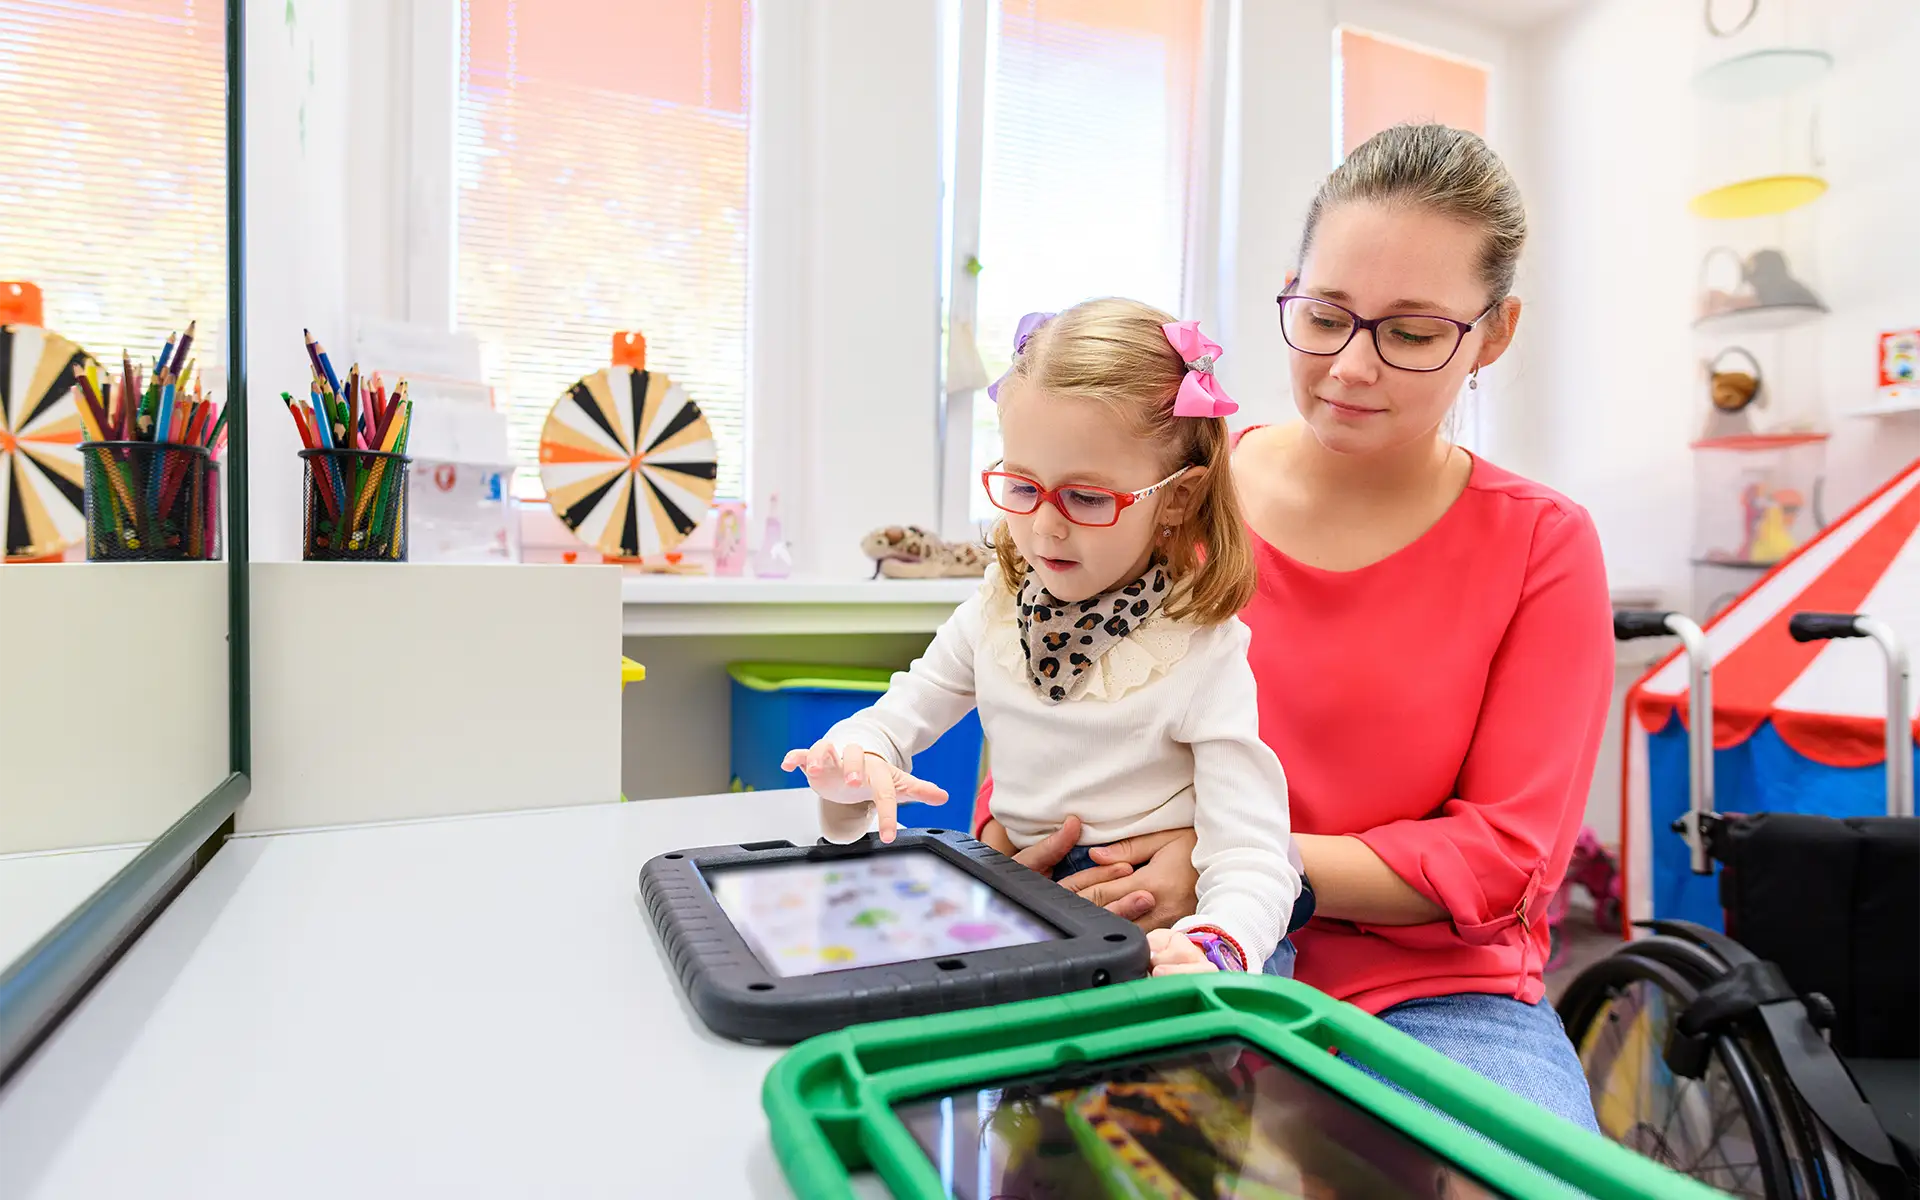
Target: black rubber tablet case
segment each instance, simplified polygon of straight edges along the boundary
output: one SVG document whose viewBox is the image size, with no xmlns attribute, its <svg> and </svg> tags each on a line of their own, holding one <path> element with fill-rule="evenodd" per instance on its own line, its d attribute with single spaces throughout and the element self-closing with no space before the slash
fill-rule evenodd
<svg viewBox="0 0 1920 1200">
<path fill-rule="evenodd" d="M 1137 927 L 963 834 L 939 830 L 904 830 L 888 845 L 871 834 L 856 843 L 797 847 L 785 841 L 697 848 L 661 855 L 646 863 L 640 875 L 640 891 L 667 955 L 694 1009 L 714 1032 L 736 1040 L 789 1044 L 854 1024 L 1039 998 L 1145 977 L 1150 964 L 1145 935 Z M 1037 943 L 797 977 L 780 977 L 763 966 L 713 897 L 703 869 L 797 861 L 823 861 L 917 850 L 932 851 L 1060 931 L 1061 938 Z"/>
</svg>

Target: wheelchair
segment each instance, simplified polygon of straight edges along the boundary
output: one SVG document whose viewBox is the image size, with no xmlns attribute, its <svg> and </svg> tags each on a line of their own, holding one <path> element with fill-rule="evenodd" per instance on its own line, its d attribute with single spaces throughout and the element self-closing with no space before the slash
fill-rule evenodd
<svg viewBox="0 0 1920 1200">
<path fill-rule="evenodd" d="M 1691 870 L 1708 875 L 1718 864 L 1726 934 L 1683 920 L 1636 921 L 1637 937 L 1572 980 L 1556 1007 L 1583 1063 L 1603 1133 L 1638 1152 L 1735 1196 L 1765 1199 L 1919 1196 L 1920 1016 L 1920 826 L 1913 814 L 1911 703 L 1905 653 L 1891 629 L 1869 616 L 1796 612 L 1788 629 L 1799 642 L 1869 636 L 1880 642 L 1889 663 L 1888 816 L 1835 818 L 1780 813 L 1724 814 L 1713 811 L 1711 679 L 1705 639 L 1699 627 L 1679 613 L 1621 611 L 1614 614 L 1617 639 L 1677 634 L 1690 664 L 1690 809 L 1672 828 L 1688 843 Z"/>
</svg>

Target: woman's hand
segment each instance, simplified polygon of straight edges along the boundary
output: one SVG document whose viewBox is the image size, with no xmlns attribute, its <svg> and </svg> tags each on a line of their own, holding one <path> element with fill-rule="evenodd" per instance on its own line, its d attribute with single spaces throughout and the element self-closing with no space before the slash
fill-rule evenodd
<svg viewBox="0 0 1920 1200">
<path fill-rule="evenodd" d="M 791 750 L 783 761 L 783 771 L 804 770 L 810 788 L 828 802 L 853 806 L 874 805 L 878 812 L 878 828 L 881 842 L 892 842 L 897 832 L 897 803 L 900 795 L 935 806 L 948 800 L 945 790 L 895 767 L 881 755 L 851 743 L 838 749 L 823 741 L 806 750 Z"/>
<path fill-rule="evenodd" d="M 982 829 L 980 840 L 1033 871 L 1050 877 L 1057 866 L 1078 843 L 1082 827 L 1078 818 L 1069 816 L 1053 834 L 1024 850 L 1014 851 L 1004 830 L 997 821 L 989 819 Z M 1124 880 L 1133 873 L 1132 865 L 1123 862 L 1093 867 L 1059 879 L 1061 886 L 1091 899 L 1091 889 Z M 1124 919 L 1135 920 L 1155 907 L 1151 893 L 1121 886 L 1096 902 Z"/>
<path fill-rule="evenodd" d="M 1060 879 L 1061 885 L 1145 929 L 1163 928 L 1195 911 L 1198 874 L 1191 862 L 1196 835 L 1188 828 L 1126 839 L 1113 845 L 1092 847 L 1090 853 L 1098 865 Z M 1079 842 L 1081 822 L 1070 816 L 1054 834 L 1011 857 L 1032 869 L 1048 875 Z M 995 831 L 992 821 L 982 837 Z"/>
<path fill-rule="evenodd" d="M 1164 928 L 1196 911 L 1198 874 L 1192 862 L 1197 838 L 1192 827 L 1135 836 L 1113 844 L 1093 847 L 1090 856 L 1105 870 L 1131 865 L 1131 874 L 1111 879 L 1092 879 L 1073 890 L 1117 913 L 1116 901 L 1144 896 L 1148 903 L 1124 914 L 1145 930 Z M 1094 873 L 1090 870 L 1062 882 L 1067 884 Z"/>
<path fill-rule="evenodd" d="M 1151 975 L 1158 976 L 1191 973 L 1204 973 L 1215 972 L 1219 969 L 1192 940 L 1185 935 L 1169 929 L 1156 929 L 1147 933 L 1151 965 Z"/>
</svg>

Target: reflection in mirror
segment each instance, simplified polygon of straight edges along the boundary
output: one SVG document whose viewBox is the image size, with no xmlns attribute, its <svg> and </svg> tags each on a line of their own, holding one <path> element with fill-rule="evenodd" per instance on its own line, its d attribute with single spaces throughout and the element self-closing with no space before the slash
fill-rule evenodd
<svg viewBox="0 0 1920 1200">
<path fill-rule="evenodd" d="M 0 0 L 0 346 L 0 878 L 0 975 L 228 774 L 227 572 L 222 562 L 225 363 L 228 346 L 224 23 L 222 7 L 199 0 L 104 0 L 84 6 L 38 0 Z"/>
</svg>

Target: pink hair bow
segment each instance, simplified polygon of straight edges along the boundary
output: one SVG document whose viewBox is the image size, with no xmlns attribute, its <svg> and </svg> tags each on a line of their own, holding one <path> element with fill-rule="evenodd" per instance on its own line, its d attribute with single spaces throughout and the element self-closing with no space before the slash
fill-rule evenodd
<svg viewBox="0 0 1920 1200">
<path fill-rule="evenodd" d="M 1211 418 L 1228 416 L 1238 411 L 1238 405 L 1225 394 L 1214 374 L 1214 367 L 1223 349 L 1200 332 L 1198 320 L 1187 320 L 1163 324 L 1163 332 L 1186 366 L 1187 372 L 1180 385 L 1173 408 L 1174 416 Z"/>
</svg>

